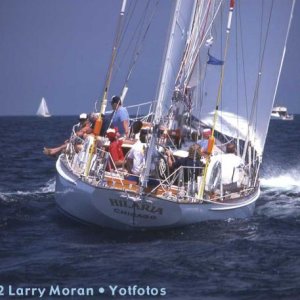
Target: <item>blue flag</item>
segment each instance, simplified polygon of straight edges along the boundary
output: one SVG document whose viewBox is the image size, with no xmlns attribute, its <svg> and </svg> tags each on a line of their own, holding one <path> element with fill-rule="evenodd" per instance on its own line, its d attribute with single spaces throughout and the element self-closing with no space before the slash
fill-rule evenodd
<svg viewBox="0 0 300 300">
<path fill-rule="evenodd" d="M 208 58 L 207 64 L 218 65 L 223 65 L 224 63 L 224 61 L 222 60 L 220 60 L 214 57 L 208 52 L 209 60 Z"/>
</svg>

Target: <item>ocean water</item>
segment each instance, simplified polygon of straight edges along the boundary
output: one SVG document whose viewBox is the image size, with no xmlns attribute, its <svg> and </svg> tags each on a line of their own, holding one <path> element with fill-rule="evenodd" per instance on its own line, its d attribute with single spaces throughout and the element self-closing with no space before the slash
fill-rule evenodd
<svg viewBox="0 0 300 300">
<path fill-rule="evenodd" d="M 33 117 L 0 117 L 0 123 L 2 130 L 0 160 L 0 299 L 201 299 L 300 299 L 300 115 L 293 122 L 271 120 L 261 174 L 262 194 L 257 203 L 254 216 L 247 220 L 232 220 L 204 223 L 179 229 L 143 232 L 121 232 L 87 226 L 74 222 L 62 214 L 57 208 L 54 201 L 55 179 L 55 159 L 44 156 L 42 152 L 44 146 L 58 145 L 68 138 L 72 125 L 77 122 L 76 117 L 55 117 L 44 119 Z"/>
</svg>

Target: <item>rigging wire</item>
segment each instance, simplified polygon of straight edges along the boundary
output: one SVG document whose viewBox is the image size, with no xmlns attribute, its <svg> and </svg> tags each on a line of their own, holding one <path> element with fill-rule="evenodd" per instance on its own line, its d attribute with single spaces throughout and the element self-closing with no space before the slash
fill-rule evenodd
<svg viewBox="0 0 300 300">
<path fill-rule="evenodd" d="M 130 78 L 135 65 L 136 65 L 137 61 L 139 57 L 142 52 L 142 48 L 143 46 L 151 25 L 156 12 L 157 12 L 157 8 L 158 6 L 159 0 L 157 0 L 153 9 L 151 13 L 149 21 L 145 29 L 140 41 L 136 43 L 136 49 L 135 53 L 133 53 L 132 57 L 131 62 L 127 76 L 125 80 L 124 86 L 126 86 L 129 81 Z"/>
<path fill-rule="evenodd" d="M 104 103 L 108 94 L 109 89 L 111 81 L 113 69 L 114 69 L 115 61 L 119 48 L 120 40 L 121 42 L 122 33 L 123 29 L 124 17 L 126 2 L 128 0 L 123 0 L 123 2 L 120 14 L 118 20 L 117 28 L 112 52 L 110 65 L 109 66 L 106 78 L 102 102 L 104 106 L 107 103 Z M 101 113 L 104 113 L 106 107 L 101 107 Z"/>
<path fill-rule="evenodd" d="M 123 64 L 126 60 L 125 58 L 134 43 L 134 46 L 132 51 L 131 58 L 128 65 L 128 70 L 125 76 L 124 84 L 123 89 L 127 86 L 133 70 L 142 52 L 143 47 L 154 17 L 158 7 L 159 0 L 157 0 L 151 9 L 152 0 L 148 0 L 146 5 L 137 24 L 134 32 L 128 40 L 128 44 L 122 54 L 120 52 L 118 59 L 119 63 L 117 69 L 120 70 Z M 120 44 L 120 48 L 122 43 L 124 44 L 124 39 L 129 27 L 132 22 L 132 15 L 134 10 L 136 10 L 136 3 L 131 11 L 128 22 L 127 22 L 125 30 L 123 31 L 122 38 Z M 116 74 L 114 72 L 114 77 Z"/>
<path fill-rule="evenodd" d="M 137 0 L 133 1 L 131 1 L 129 6 L 127 10 L 126 24 L 124 24 L 124 28 L 121 35 L 122 35 L 120 42 L 120 48 L 123 43 L 124 39 L 124 38 L 127 34 L 128 29 L 131 22 L 133 18 L 133 16 L 137 6 Z M 133 5 L 133 9 L 132 7 Z"/>
<path fill-rule="evenodd" d="M 118 20 L 117 29 L 115 33 L 115 37 L 112 51 L 111 55 L 111 59 L 107 73 L 105 83 L 100 111 L 99 115 L 95 123 L 93 131 L 94 135 L 93 137 L 93 141 L 89 148 L 89 154 L 84 173 L 85 178 L 88 176 L 91 165 L 93 154 L 95 150 L 96 146 L 96 138 L 100 133 L 102 126 L 103 122 L 102 115 L 105 111 L 107 103 L 107 97 L 109 89 L 111 82 L 112 72 L 114 67 L 116 55 L 118 50 L 123 25 L 124 21 L 124 17 L 126 5 L 127 0 L 123 0 Z"/>
<path fill-rule="evenodd" d="M 238 41 L 238 28 L 237 24 L 238 20 L 238 13 L 236 13 L 235 16 L 235 22 L 236 26 L 235 35 L 235 51 L 236 51 L 235 55 L 235 59 L 236 59 L 235 63 L 236 71 L 235 69 L 236 81 L 236 107 L 237 125 L 236 129 L 237 141 L 237 155 L 240 156 L 240 140 L 239 131 L 238 129 L 240 128 L 239 123 L 239 60 Z"/>
<path fill-rule="evenodd" d="M 254 96 L 252 102 L 251 111 L 249 120 L 248 124 L 252 124 L 253 123 L 254 115 L 256 115 L 256 123 L 257 121 L 258 97 L 260 86 L 261 81 L 262 69 L 266 49 L 267 41 L 269 34 L 271 20 L 273 9 L 274 1 L 272 0 L 271 4 L 270 11 L 268 18 L 267 26 L 265 36 L 263 41 L 263 45 L 261 53 L 259 60 L 259 65 L 255 88 L 254 92 Z M 243 155 L 243 159 L 245 159 L 246 154 L 246 150 L 249 143 L 249 137 L 250 129 L 248 125 L 248 132 L 246 141 Z M 261 31 L 261 39 L 262 37 L 262 30 Z M 254 129 L 256 130 L 256 125 Z M 261 27 L 262 29 L 262 24 L 261 23 Z"/>
<path fill-rule="evenodd" d="M 221 0 L 213 12 L 209 22 L 208 21 L 209 11 L 210 13 L 211 0 L 209 3 L 204 14 L 203 23 L 198 23 L 199 31 L 197 35 L 196 34 L 195 40 L 189 47 L 193 49 L 187 51 L 191 53 L 189 53 L 189 57 L 187 56 L 183 59 L 185 60 L 182 67 L 186 67 L 186 71 L 184 73 L 185 77 L 180 80 L 181 82 L 184 81 L 184 86 L 187 86 L 192 76 L 194 68 L 196 64 L 196 62 L 199 56 L 199 51 L 196 50 L 201 48 L 204 42 L 205 38 L 211 30 L 212 25 L 218 13 L 221 6 L 223 0 Z M 186 66 L 186 60 L 191 61 L 191 63 Z M 195 16 L 200 19 L 199 15 Z M 178 78 L 178 80 L 180 75 L 179 73 Z"/>
<path fill-rule="evenodd" d="M 134 6 L 135 7 L 131 8 L 130 13 L 127 19 L 128 19 L 126 26 L 122 34 L 122 38 L 120 44 L 120 48 L 124 48 L 121 58 L 118 58 L 119 63 L 118 68 L 120 70 L 121 66 L 125 60 L 125 57 L 129 51 L 130 47 L 132 47 L 134 40 L 138 41 L 141 34 L 141 30 L 143 27 L 143 22 L 146 18 L 145 17 L 147 12 L 147 8 L 149 4 L 149 0 L 148 1 L 146 7 L 143 11 L 137 25 L 133 25 L 133 17 L 134 12 L 137 8 L 137 0 L 134 2 Z M 132 34 L 130 38 L 129 37 L 129 33 L 127 33 L 132 23 L 132 26 L 135 26 L 135 29 Z M 129 38 L 125 39 L 128 44 L 124 46 L 125 41 L 124 43 L 125 36 Z"/>
<path fill-rule="evenodd" d="M 241 52 L 242 60 L 243 78 L 244 84 L 245 100 L 246 106 L 245 104 L 246 109 L 246 113 L 247 119 L 247 121 L 249 117 L 248 104 L 248 96 L 247 87 L 246 74 L 245 59 L 244 48 L 243 33 L 242 18 L 241 13 L 240 2 L 238 2 L 238 7 L 239 15 L 238 13 L 239 21 L 239 26 L 236 27 L 239 27 L 240 36 Z"/>
<path fill-rule="evenodd" d="M 234 8 L 234 0 L 230 0 L 230 5 L 227 24 L 226 37 L 223 60 L 224 62 L 222 66 L 221 67 L 221 75 L 218 89 L 218 93 L 217 97 L 215 110 L 213 122 L 211 137 L 212 137 L 212 144 L 214 141 L 214 133 L 218 115 L 219 107 L 221 99 L 222 91 L 224 76 L 225 67 L 227 55 L 229 45 L 229 41 L 231 26 L 231 21 Z M 198 197 L 199 199 L 203 199 L 205 185 L 208 167 L 209 163 L 210 163 L 211 151 L 209 151 L 208 155 L 204 170 L 203 179 L 198 193 Z"/>
<path fill-rule="evenodd" d="M 201 115 L 203 103 L 204 103 L 204 99 L 207 95 L 206 86 L 206 80 L 208 64 L 205 62 L 202 67 L 204 71 L 202 72 L 203 76 L 201 77 L 204 79 L 199 78 L 200 97 L 199 102 L 199 114 Z M 213 22 L 210 28 L 209 33 L 210 38 L 213 38 L 213 40 L 218 39 L 218 31 L 216 30 L 216 26 L 214 22 Z M 214 2 L 214 10 L 215 12 L 217 6 L 216 2 Z M 197 68 L 201 69 L 201 61 L 199 58 L 199 67 Z M 212 45 L 208 45 L 209 48 L 213 46 Z M 222 9 L 221 11 L 221 17 L 222 15 Z M 220 9 L 218 8 L 217 8 L 218 11 Z"/>
<path fill-rule="evenodd" d="M 208 22 L 208 18 L 212 1 L 210 0 L 208 4 L 204 13 L 204 18 L 199 17 L 203 9 L 199 9 L 200 5 L 198 1 L 197 3 L 196 12 L 193 23 L 192 32 L 196 32 L 196 34 L 192 35 L 185 51 L 181 66 L 176 79 L 176 83 L 180 79 L 179 84 L 184 83 L 184 89 L 188 84 L 189 80 L 190 80 L 197 61 L 199 56 L 199 52 L 198 49 L 200 49 L 202 44 L 210 29 L 211 24 L 207 24 Z M 187 64 L 187 61 L 192 61 L 192 64 Z M 204 24 L 200 23 L 203 19 Z"/>
</svg>

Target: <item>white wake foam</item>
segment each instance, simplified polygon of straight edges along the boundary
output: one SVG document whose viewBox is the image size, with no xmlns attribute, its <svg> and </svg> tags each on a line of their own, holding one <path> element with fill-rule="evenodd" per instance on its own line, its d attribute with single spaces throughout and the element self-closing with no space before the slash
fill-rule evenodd
<svg viewBox="0 0 300 300">
<path fill-rule="evenodd" d="M 287 173 L 270 176 L 266 176 L 263 178 L 261 178 L 261 186 L 268 189 L 275 189 L 287 191 L 300 192 L 300 171 L 296 170 L 292 170 Z"/>
<path fill-rule="evenodd" d="M 39 194 L 43 194 L 54 193 L 55 189 L 55 177 L 51 179 L 42 186 L 37 189 L 33 190 L 27 190 L 23 191 L 21 190 L 9 192 L 0 192 L 0 199 L 4 201 L 17 201 L 16 196 L 33 195 Z"/>
<path fill-rule="evenodd" d="M 51 179 L 45 184 L 45 186 L 40 188 L 38 191 L 40 193 L 54 193 L 55 189 L 55 184 L 56 182 L 55 177 Z"/>
<path fill-rule="evenodd" d="M 258 214 L 264 215 L 275 218 L 299 218 L 300 214 L 300 199 L 299 195 L 300 191 L 300 170 L 293 169 L 286 172 L 278 173 L 277 175 L 271 174 L 268 176 L 265 175 L 261 180 L 261 187 L 263 188 L 262 195 L 265 201 L 260 206 L 259 204 L 256 210 Z"/>
</svg>

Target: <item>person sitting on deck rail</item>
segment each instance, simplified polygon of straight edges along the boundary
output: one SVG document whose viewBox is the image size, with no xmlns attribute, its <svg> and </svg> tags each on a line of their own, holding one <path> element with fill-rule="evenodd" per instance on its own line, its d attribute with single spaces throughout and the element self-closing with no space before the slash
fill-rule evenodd
<svg viewBox="0 0 300 300">
<path fill-rule="evenodd" d="M 87 135 L 92 133 L 91 123 L 89 121 L 88 116 L 86 113 L 82 113 L 79 117 L 79 127 L 75 134 L 79 139 L 79 141 L 75 141 L 75 148 L 76 152 L 80 152 L 81 148 L 82 141 L 86 136 Z M 51 156 L 56 156 L 60 154 L 65 151 L 70 140 L 66 140 L 63 144 L 57 147 L 52 148 L 48 148 L 44 147 L 43 153 L 46 155 Z"/>
</svg>

